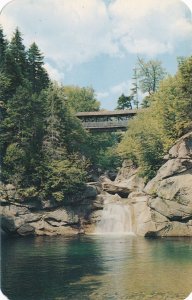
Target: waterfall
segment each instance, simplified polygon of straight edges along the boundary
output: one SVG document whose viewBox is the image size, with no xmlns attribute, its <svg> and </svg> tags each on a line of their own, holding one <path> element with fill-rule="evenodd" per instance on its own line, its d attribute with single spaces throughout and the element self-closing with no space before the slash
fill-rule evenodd
<svg viewBox="0 0 192 300">
<path fill-rule="evenodd" d="M 132 222 L 130 206 L 128 204 L 124 204 L 120 202 L 115 203 L 113 202 L 108 202 L 104 204 L 104 206 L 100 222 L 98 222 L 95 233 L 98 234 L 133 234 L 132 226 Z"/>
</svg>

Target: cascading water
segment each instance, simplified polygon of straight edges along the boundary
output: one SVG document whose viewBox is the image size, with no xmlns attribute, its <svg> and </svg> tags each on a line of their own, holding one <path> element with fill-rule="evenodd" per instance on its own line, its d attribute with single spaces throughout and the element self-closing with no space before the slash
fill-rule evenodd
<svg viewBox="0 0 192 300">
<path fill-rule="evenodd" d="M 104 206 L 100 222 L 98 222 L 95 233 L 98 234 L 134 234 L 132 228 L 132 222 L 130 206 L 119 201 L 117 202 L 112 201 L 114 202 L 107 201 L 104 205 Z"/>
</svg>

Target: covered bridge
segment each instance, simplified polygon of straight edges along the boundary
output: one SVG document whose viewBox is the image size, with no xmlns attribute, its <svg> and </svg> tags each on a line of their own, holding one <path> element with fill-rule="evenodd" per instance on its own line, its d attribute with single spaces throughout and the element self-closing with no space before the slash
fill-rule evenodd
<svg viewBox="0 0 192 300">
<path fill-rule="evenodd" d="M 105 110 L 90 112 L 79 112 L 75 115 L 82 121 L 84 128 L 85 128 L 91 131 L 111 131 L 122 130 L 126 130 L 128 126 L 128 120 L 134 116 L 139 112 L 142 110 L 138 109 L 137 110 L 131 109 L 133 110 L 119 110 L 109 111 Z"/>
</svg>

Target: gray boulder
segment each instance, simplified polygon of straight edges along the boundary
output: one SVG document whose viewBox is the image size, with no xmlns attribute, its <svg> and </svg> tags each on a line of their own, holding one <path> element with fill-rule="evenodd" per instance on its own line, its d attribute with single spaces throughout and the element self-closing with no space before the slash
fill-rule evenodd
<svg viewBox="0 0 192 300">
<path fill-rule="evenodd" d="M 35 231 L 35 228 L 32 226 L 28 224 L 24 224 L 22 225 L 17 229 L 17 233 L 20 235 L 25 236 L 30 235 L 34 235 Z"/>
</svg>

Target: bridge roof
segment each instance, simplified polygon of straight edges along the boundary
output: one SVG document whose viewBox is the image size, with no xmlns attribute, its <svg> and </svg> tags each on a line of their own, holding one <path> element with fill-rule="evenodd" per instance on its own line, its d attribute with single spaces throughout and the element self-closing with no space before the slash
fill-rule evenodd
<svg viewBox="0 0 192 300">
<path fill-rule="evenodd" d="M 89 112 L 80 112 L 76 113 L 76 116 L 79 117 L 83 117 L 100 116 L 114 116 L 123 115 L 121 116 L 126 115 L 134 115 L 141 111 L 141 109 L 134 109 L 130 110 L 116 110 L 112 111 L 104 110 Z"/>
</svg>

